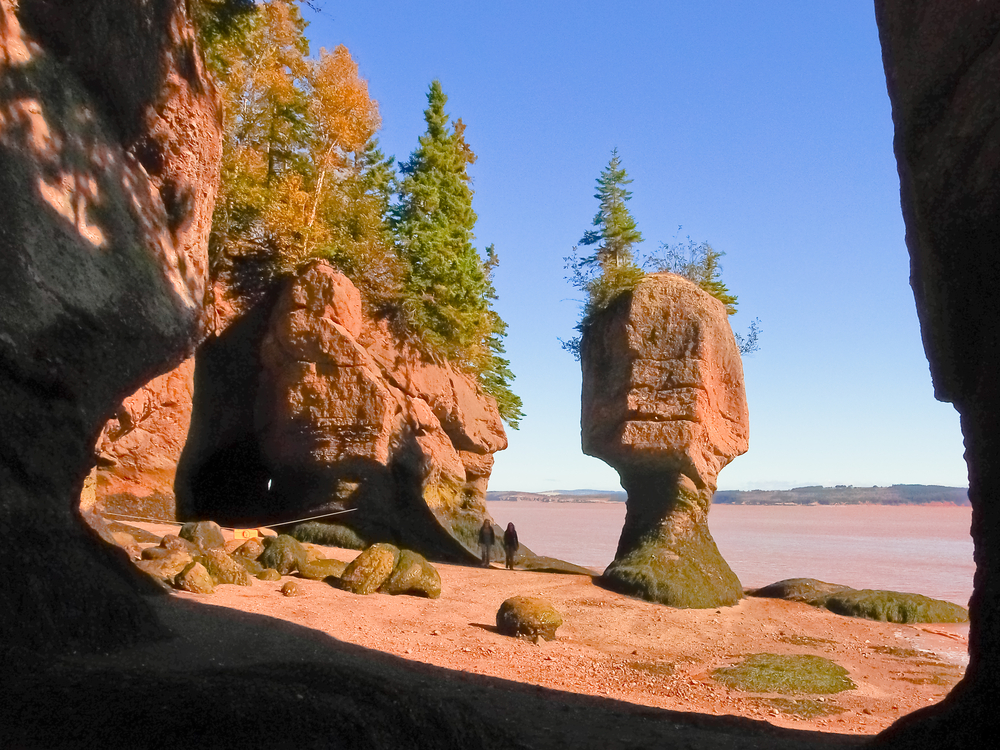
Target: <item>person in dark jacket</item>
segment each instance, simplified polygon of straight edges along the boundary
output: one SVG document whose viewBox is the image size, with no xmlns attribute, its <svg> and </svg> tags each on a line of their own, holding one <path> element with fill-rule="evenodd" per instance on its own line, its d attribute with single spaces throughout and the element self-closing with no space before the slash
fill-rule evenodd
<svg viewBox="0 0 1000 750">
<path fill-rule="evenodd" d="M 484 521 L 479 533 L 479 542 L 481 553 L 483 567 L 489 567 L 490 563 L 491 550 L 495 542 L 496 536 L 490 521 L 487 517 Z"/>
<path fill-rule="evenodd" d="M 509 522 L 503 536 L 503 543 L 506 559 L 506 568 L 513 571 L 514 565 L 514 557 L 519 547 L 519 543 L 514 524 Z"/>
</svg>

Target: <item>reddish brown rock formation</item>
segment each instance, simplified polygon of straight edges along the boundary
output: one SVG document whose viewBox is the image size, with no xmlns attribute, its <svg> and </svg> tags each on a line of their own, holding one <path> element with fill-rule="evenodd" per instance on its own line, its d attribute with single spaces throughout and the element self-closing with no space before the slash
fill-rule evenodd
<svg viewBox="0 0 1000 750">
<path fill-rule="evenodd" d="M 708 529 L 707 516 L 719 471 L 748 448 L 749 423 L 740 355 L 723 304 L 690 282 L 674 274 L 654 274 L 593 319 L 584 332 L 581 351 L 583 372 L 582 439 L 584 452 L 606 461 L 618 471 L 628 495 L 626 519 L 615 560 L 601 579 L 612 589 L 678 607 L 710 607 L 735 604 L 743 593 L 739 581 L 719 553 Z"/>
<path fill-rule="evenodd" d="M 911 281 L 937 399 L 953 403 L 960 414 L 965 442 L 977 570 L 970 606 L 970 662 L 964 678 L 943 703 L 905 717 L 881 739 L 895 747 L 984 748 L 1000 730 L 1000 716 L 995 709 L 1000 695 L 1000 461 L 1000 284 L 1000 45 L 1000 4 L 991 2 L 876 0 L 875 6 L 895 130 L 894 145 L 901 185 L 901 200 L 911 264 Z"/>
<path fill-rule="evenodd" d="M 97 507 L 101 512 L 170 520 L 176 519 L 174 484 L 176 467 L 187 436 L 191 418 L 194 375 L 194 359 L 190 357 L 173 370 L 152 380 L 124 400 L 113 417 L 105 426 L 97 443 L 98 463 L 96 494 Z"/>
<path fill-rule="evenodd" d="M 0 469 L 0 542 L 18 550 L 25 574 L 8 578 L 0 588 L 0 640 L 8 644 L 83 648 L 140 639 L 156 628 L 147 606 L 136 596 L 137 576 L 126 560 L 80 524 L 75 511 L 100 429 L 125 394 L 189 356 L 200 334 L 205 281 L 207 236 L 218 175 L 220 136 L 214 98 L 195 51 L 194 36 L 181 2 L 130 4 L 92 0 L 84 4 L 55 0 L 0 0 L 0 247 L 5 262 L 0 281 Z"/>
<path fill-rule="evenodd" d="M 367 541 L 392 541 L 439 558 L 473 560 L 478 528 L 486 515 L 485 492 L 495 452 L 506 447 L 506 436 L 494 401 L 471 379 L 448 365 L 431 362 L 392 335 L 386 322 L 365 318 L 359 292 L 347 278 L 323 262 L 315 262 L 289 281 L 275 300 L 266 301 L 240 319 L 211 344 L 199 353 L 198 387 L 190 441 L 182 460 L 178 490 L 184 514 L 247 522 L 279 521 L 351 507 L 352 513 L 331 520 L 348 525 Z M 198 412 L 211 409 L 212 419 Z M 230 494 L 233 481 L 241 490 Z"/>
</svg>

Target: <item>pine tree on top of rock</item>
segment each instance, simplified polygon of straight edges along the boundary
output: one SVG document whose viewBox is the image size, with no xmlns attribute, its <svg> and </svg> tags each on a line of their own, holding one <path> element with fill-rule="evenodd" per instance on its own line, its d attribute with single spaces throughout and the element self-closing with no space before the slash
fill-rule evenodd
<svg viewBox="0 0 1000 750">
<path fill-rule="evenodd" d="M 623 292 L 633 289 L 643 277 L 643 272 L 635 260 L 633 246 L 644 241 L 626 204 L 632 197 L 626 186 L 632 182 L 622 164 L 618 151 L 614 149 L 608 164 L 597 179 L 597 191 L 594 197 L 601 203 L 592 224 L 594 228 L 585 233 L 578 244 L 587 247 L 596 246 L 593 254 L 581 256 L 578 247 L 574 247 L 571 255 L 565 259 L 570 272 L 569 282 L 586 293 L 582 318 L 575 329 L 582 332 L 593 314 L 605 308 Z M 579 359 L 580 336 L 562 344 Z"/>
<path fill-rule="evenodd" d="M 467 169 L 477 158 L 465 139 L 465 126 L 460 118 L 452 125 L 444 107 L 448 99 L 437 80 L 431 84 L 424 116 L 427 127 L 410 159 L 401 166 L 400 196 L 393 223 L 404 264 L 403 303 L 407 322 L 420 339 L 421 347 L 433 355 L 443 357 L 477 375 L 481 386 L 496 399 L 502 418 L 515 428 L 521 415 L 521 400 L 510 391 L 511 375 L 501 342 L 507 326 L 491 306 L 496 295 L 491 276 L 499 261 L 491 245 L 484 260 L 472 243 L 477 216 L 471 205 L 473 194 Z"/>
</svg>

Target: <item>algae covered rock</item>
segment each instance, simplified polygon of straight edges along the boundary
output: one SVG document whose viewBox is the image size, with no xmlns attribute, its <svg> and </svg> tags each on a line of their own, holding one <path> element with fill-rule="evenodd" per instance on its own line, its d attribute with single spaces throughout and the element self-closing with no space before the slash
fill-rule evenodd
<svg viewBox="0 0 1000 750">
<path fill-rule="evenodd" d="M 268 581 L 276 581 L 281 579 L 281 574 L 276 570 L 272 568 L 266 568 L 255 575 L 259 580 Z"/>
<path fill-rule="evenodd" d="M 434 599 L 439 597 L 441 592 L 441 580 L 438 571 L 422 555 L 410 550 L 401 550 L 397 563 L 389 576 L 379 589 L 383 593 L 392 595 L 409 594 Z"/>
<path fill-rule="evenodd" d="M 563 623 L 562 617 L 549 601 L 538 598 L 516 596 L 504 601 L 498 611 L 496 618 L 497 628 L 501 634 L 533 640 L 537 642 L 539 638 L 550 641 L 555 639 L 557 630 Z"/>
<path fill-rule="evenodd" d="M 247 569 L 220 549 L 212 549 L 196 559 L 204 566 L 211 576 L 215 584 L 228 584 L 244 586 L 251 586 L 250 574 Z"/>
<path fill-rule="evenodd" d="M 818 607 L 823 607 L 837 614 L 881 621 L 900 623 L 967 622 L 969 617 L 967 609 L 951 602 L 931 598 L 918 594 L 892 591 L 867 589 L 859 590 L 850 587 L 807 578 L 799 578 L 780 581 L 750 592 L 751 596 L 783 599 L 802 602 Z"/>
<path fill-rule="evenodd" d="M 264 541 L 264 549 L 257 559 L 262 566 L 273 568 L 283 575 L 288 575 L 296 570 L 300 570 L 305 567 L 307 560 L 307 552 L 300 543 L 292 537 L 287 535 L 280 535 Z"/>
<path fill-rule="evenodd" d="M 305 567 L 299 570 L 299 575 L 304 578 L 311 580 L 323 580 L 329 577 L 340 577 L 343 573 L 347 566 L 345 562 L 333 559 L 321 559 L 308 562 Z"/>
<path fill-rule="evenodd" d="M 832 612 L 843 615 L 896 623 L 952 623 L 967 622 L 969 617 L 967 609 L 951 602 L 934 599 L 918 594 L 867 589 L 859 590 L 851 589 L 828 596 L 823 605 Z"/>
<path fill-rule="evenodd" d="M 365 595 L 375 593 L 387 580 L 396 566 L 400 555 L 400 550 L 395 546 L 384 543 L 379 543 L 371 546 L 360 554 L 346 568 L 340 578 L 335 584 L 339 588 L 352 593 Z"/>
<path fill-rule="evenodd" d="M 581 341 L 582 389 L 582 445 L 584 453 L 600 458 L 616 469 L 628 494 L 626 516 L 615 558 L 598 582 L 613 590 L 676 607 L 713 607 L 737 604 L 743 592 L 738 579 L 721 555 L 708 529 L 708 514 L 719 472 L 734 458 L 748 451 L 749 423 L 740 353 L 722 303 L 688 280 L 674 274 L 658 273 L 646 276 L 633 291 L 621 295 L 611 306 L 588 317 Z"/>
<path fill-rule="evenodd" d="M 185 523 L 179 533 L 180 538 L 187 540 L 204 550 L 221 547 L 225 544 L 225 540 L 218 524 L 213 521 L 200 521 Z"/>
<path fill-rule="evenodd" d="M 300 541 L 348 549 L 364 550 L 368 545 L 354 529 L 344 525 L 313 521 L 299 524 L 292 529 L 289 534 Z"/>
<path fill-rule="evenodd" d="M 174 579 L 175 588 L 194 593 L 203 594 L 214 594 L 214 582 L 207 569 L 200 563 L 194 560 L 186 565 L 180 573 Z"/>
<path fill-rule="evenodd" d="M 280 590 L 283 595 L 287 597 L 301 596 L 306 593 L 304 587 L 293 579 L 284 583 Z"/>
<path fill-rule="evenodd" d="M 846 669 L 827 659 L 813 655 L 782 655 L 764 653 L 747 655 L 738 665 L 716 669 L 712 673 L 712 678 L 730 688 L 746 692 L 794 694 L 831 694 L 856 688 Z"/>
</svg>

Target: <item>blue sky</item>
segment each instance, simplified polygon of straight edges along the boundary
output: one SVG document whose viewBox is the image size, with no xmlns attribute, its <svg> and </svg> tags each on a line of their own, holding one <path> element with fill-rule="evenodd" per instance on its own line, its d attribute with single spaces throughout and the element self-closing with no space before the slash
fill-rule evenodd
<svg viewBox="0 0 1000 750">
<path fill-rule="evenodd" d="M 558 346 L 577 321 L 579 294 L 565 282 L 564 260 L 596 213 L 595 180 L 616 146 L 633 181 L 630 207 L 646 240 L 640 251 L 686 235 L 725 252 L 723 278 L 739 299 L 738 332 L 757 316 L 763 329 L 762 350 L 744 361 L 751 425 L 750 451 L 721 472 L 720 489 L 782 488 L 808 484 L 968 484 L 957 412 L 934 400 L 909 283 L 890 111 L 871 1 L 827 2 L 512 2 L 508 3 L 428 2 L 326 3 L 319 14 L 305 10 L 313 52 L 345 43 L 381 106 L 383 149 L 403 161 L 417 144 L 429 81 L 438 78 L 450 100 L 446 111 L 467 123 L 466 137 L 479 158 L 473 167 L 478 245 L 494 243 L 500 256 L 497 309 L 510 326 L 506 345 L 526 414 L 507 451 L 497 454 L 491 489 L 619 488 L 616 472 L 580 451 L 580 365 Z"/>
</svg>

